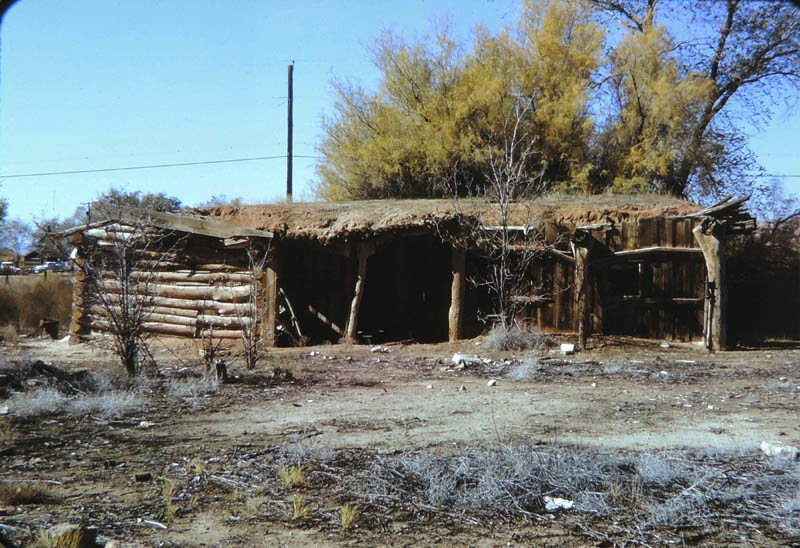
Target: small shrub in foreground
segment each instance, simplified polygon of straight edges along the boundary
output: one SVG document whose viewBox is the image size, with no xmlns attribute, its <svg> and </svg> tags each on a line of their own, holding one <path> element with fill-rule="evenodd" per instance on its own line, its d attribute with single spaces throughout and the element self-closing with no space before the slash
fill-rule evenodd
<svg viewBox="0 0 800 548">
<path fill-rule="evenodd" d="M 547 337 L 537 330 L 531 329 L 524 329 L 517 326 L 506 328 L 498 324 L 493 327 L 486 336 L 485 343 L 486 347 L 492 350 L 500 351 L 513 350 L 530 350 L 539 348 L 542 345 L 547 343 Z"/>
</svg>

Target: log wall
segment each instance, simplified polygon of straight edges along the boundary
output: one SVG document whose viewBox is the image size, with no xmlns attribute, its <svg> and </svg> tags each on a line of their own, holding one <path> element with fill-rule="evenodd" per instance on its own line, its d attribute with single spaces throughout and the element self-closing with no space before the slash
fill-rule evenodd
<svg viewBox="0 0 800 548">
<path fill-rule="evenodd" d="M 217 338 L 240 338 L 242 327 L 251 324 L 258 296 L 263 296 L 263 282 L 266 278 L 260 271 L 252 272 L 245 249 L 225 248 L 223 239 L 194 234 L 180 236 L 168 236 L 162 250 L 139 252 L 143 259 L 137 263 L 130 275 L 131 283 L 127 285 L 138 295 L 147 299 L 149 312 L 143 327 L 147 332 L 189 337 L 204 337 L 211 333 Z M 111 306 L 104 306 L 91 296 L 95 287 L 87 281 L 87 277 L 80 269 L 76 276 L 73 304 L 73 319 L 70 332 L 74 339 L 80 339 L 95 331 L 107 331 L 109 324 L 109 308 L 114 311 L 122 286 L 115 270 L 102 271 L 99 285 Z M 120 239 L 133 233 L 134 228 L 117 225 L 109 229 L 92 229 L 76 235 L 75 240 L 79 250 L 78 264 L 90 261 L 98 249 L 106 249 L 109 257 L 113 256 Z M 256 291 L 256 298 L 250 297 L 254 287 Z"/>
</svg>

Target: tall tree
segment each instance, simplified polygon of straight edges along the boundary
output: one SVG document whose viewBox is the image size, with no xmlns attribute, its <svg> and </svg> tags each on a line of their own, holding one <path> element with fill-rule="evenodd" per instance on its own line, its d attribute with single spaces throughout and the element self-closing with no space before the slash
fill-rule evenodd
<svg viewBox="0 0 800 548">
<path fill-rule="evenodd" d="M 455 182 L 461 194 L 483 189 L 490 169 L 487 142 L 503 124 L 503 117 L 515 101 L 524 100 L 531 106 L 524 130 L 535 140 L 542 164 L 529 166 L 534 173 L 544 168 L 543 185 L 563 190 L 635 192 L 652 191 L 695 197 L 751 188 L 757 166 L 741 127 L 743 118 L 757 123 L 767 119 L 780 99 L 794 97 L 800 86 L 800 9 L 790 1 L 722 0 L 715 2 L 686 3 L 675 0 L 527 0 L 517 25 L 494 35 L 478 27 L 468 52 L 442 30 L 426 41 L 408 42 L 389 32 L 379 37 L 372 54 L 382 77 L 375 93 L 348 82 L 334 84 L 338 98 L 333 116 L 324 119 L 318 194 L 330 200 L 443 195 L 441 181 Z M 499 153 L 502 142 L 489 143 Z"/>
<path fill-rule="evenodd" d="M 33 229 L 31 225 L 19 219 L 14 219 L 3 223 L 0 221 L 0 243 L 14 251 L 16 260 L 25 253 L 32 243 Z"/>
<path fill-rule="evenodd" d="M 683 74 L 701 74 L 708 80 L 708 90 L 697 108 L 684 122 L 685 146 L 669 163 L 666 175 L 661 178 L 661 188 L 674 195 L 697 195 L 722 193 L 732 186 L 746 184 L 756 166 L 739 126 L 744 116 L 757 123 L 769 118 L 776 104 L 795 96 L 800 87 L 800 10 L 797 5 L 786 0 L 755 1 L 743 0 L 691 3 L 651 0 L 593 0 L 594 4 L 634 33 L 646 35 L 658 19 L 681 31 L 681 40 L 674 48 L 673 59 Z"/>
<path fill-rule="evenodd" d="M 472 53 L 464 53 L 443 29 L 426 42 L 411 44 L 390 33 L 384 33 L 374 45 L 374 61 L 383 76 L 378 91 L 371 93 L 350 83 L 334 83 L 338 97 L 333 116 L 324 120 L 325 137 L 319 148 L 324 158 L 318 165 L 319 195 L 328 199 L 435 196 L 443 194 L 443 181 L 455 181 L 460 190 L 467 193 L 483 186 L 490 170 L 487 139 L 499 132 L 514 104 L 523 98 L 533 114 L 526 119 L 532 137 L 538 140 L 548 181 L 569 181 L 580 171 L 592 126 L 587 107 L 592 73 L 599 66 L 603 32 L 589 20 L 587 5 L 579 0 L 550 1 L 543 5 L 528 4 L 518 27 L 493 36 L 480 27 L 475 30 Z M 501 156 L 502 140 L 488 143 Z"/>
</svg>

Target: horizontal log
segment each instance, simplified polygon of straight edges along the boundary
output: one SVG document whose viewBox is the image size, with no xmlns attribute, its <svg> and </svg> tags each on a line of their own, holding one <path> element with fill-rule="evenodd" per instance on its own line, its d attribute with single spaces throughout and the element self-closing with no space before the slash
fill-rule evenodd
<svg viewBox="0 0 800 548">
<path fill-rule="evenodd" d="M 235 330 L 228 330 L 210 329 L 200 331 L 200 338 L 206 338 L 210 336 L 219 339 L 241 339 L 241 331 Z"/>
<path fill-rule="evenodd" d="M 143 331 L 150 333 L 161 334 L 194 338 L 196 330 L 195 327 L 191 327 L 173 324 L 169 324 L 157 322 L 144 322 L 142 325 Z M 95 331 L 102 331 L 111 332 L 110 325 L 107 321 L 102 319 L 83 316 L 78 323 Z"/>
<path fill-rule="evenodd" d="M 148 322 L 160 322 L 185 326 L 196 326 L 197 322 L 197 317 L 190 317 L 152 312 L 143 314 L 143 318 Z M 95 305 L 89 308 L 89 312 L 93 317 L 98 318 L 108 317 L 109 313 L 119 315 L 122 310 L 118 307 L 110 307 L 110 310 L 100 305 Z"/>
<path fill-rule="evenodd" d="M 195 273 L 176 272 L 133 272 L 132 277 L 136 279 L 153 279 L 159 281 L 184 282 L 211 283 L 249 283 L 253 280 L 253 276 L 249 272 L 237 273 L 232 273 L 222 272 L 202 274 Z M 259 273 L 254 274 L 257 278 Z"/>
<path fill-rule="evenodd" d="M 154 297 L 152 302 L 154 306 L 161 307 L 166 307 L 189 310 L 200 312 L 214 310 L 219 315 L 227 315 L 225 314 L 251 316 L 252 305 L 247 303 L 223 303 L 210 300 L 201 300 L 181 299 L 158 297 Z"/>
<path fill-rule="evenodd" d="M 240 328 L 244 326 L 248 326 L 252 324 L 252 318 L 244 316 L 239 317 L 235 316 L 221 316 L 204 314 L 197 317 L 197 321 L 202 325 L 210 325 L 216 327 L 235 327 Z"/>
<path fill-rule="evenodd" d="M 251 290 L 250 285 L 236 286 L 182 286 L 152 283 L 140 283 L 129 286 L 129 289 L 138 293 L 161 297 L 185 299 L 199 299 L 226 302 L 239 302 L 247 300 L 250 296 Z M 99 285 L 102 290 L 117 293 L 122 289 L 122 285 L 116 280 L 102 280 Z"/>
</svg>

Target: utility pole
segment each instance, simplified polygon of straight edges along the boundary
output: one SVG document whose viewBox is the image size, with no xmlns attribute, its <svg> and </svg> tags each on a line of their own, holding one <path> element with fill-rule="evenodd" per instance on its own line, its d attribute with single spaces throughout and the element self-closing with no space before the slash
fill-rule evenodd
<svg viewBox="0 0 800 548">
<path fill-rule="evenodd" d="M 287 202 L 292 202 L 292 187 L 293 139 L 293 63 L 288 66 L 288 102 L 287 125 L 287 194 L 286 198 Z"/>
</svg>

